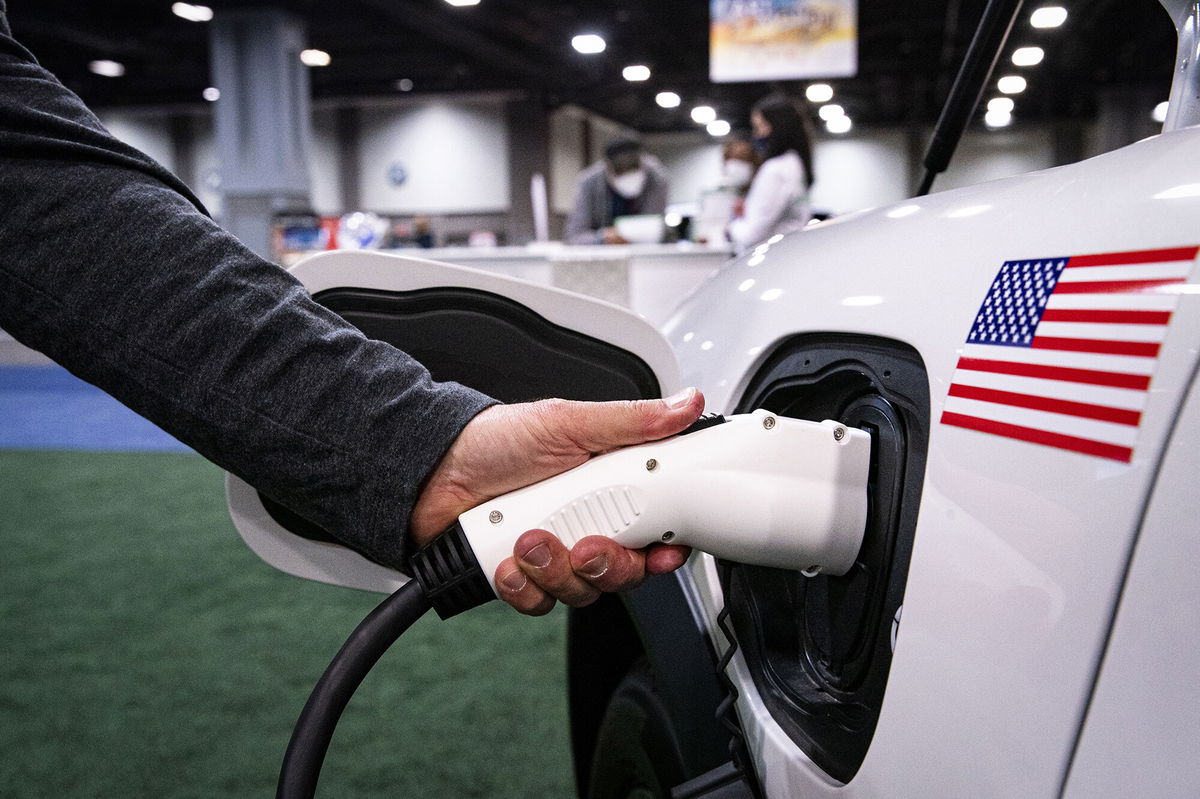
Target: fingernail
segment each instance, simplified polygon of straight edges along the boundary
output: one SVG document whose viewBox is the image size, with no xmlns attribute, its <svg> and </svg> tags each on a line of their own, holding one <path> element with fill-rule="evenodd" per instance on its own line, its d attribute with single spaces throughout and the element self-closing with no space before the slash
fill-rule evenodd
<svg viewBox="0 0 1200 799">
<path fill-rule="evenodd" d="M 609 565 L 607 554 L 600 554 L 586 562 L 578 569 L 579 573 L 588 578 L 597 578 L 602 576 L 608 571 Z"/>
<path fill-rule="evenodd" d="M 692 400 L 697 390 L 693 387 L 689 387 L 679 392 L 664 400 L 668 408 L 673 409 L 677 409 L 688 405 Z"/>
<path fill-rule="evenodd" d="M 549 565 L 551 561 L 551 553 L 547 545 L 543 543 L 536 546 L 528 551 L 522 558 L 522 560 L 537 568 L 543 568 Z"/>
<path fill-rule="evenodd" d="M 516 569 L 501 577 L 500 581 L 506 589 L 513 592 L 517 592 L 523 589 L 526 585 L 528 580 L 525 574 L 520 569 Z"/>
</svg>

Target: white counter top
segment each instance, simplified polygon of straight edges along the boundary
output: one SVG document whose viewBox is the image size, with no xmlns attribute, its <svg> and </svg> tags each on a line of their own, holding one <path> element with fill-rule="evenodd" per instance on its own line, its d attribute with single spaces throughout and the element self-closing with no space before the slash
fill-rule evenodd
<svg viewBox="0 0 1200 799">
<path fill-rule="evenodd" d="M 632 309 L 656 325 L 661 325 L 681 300 L 732 257 L 731 250 L 688 242 L 674 244 L 566 245 L 559 243 L 531 244 L 523 246 L 413 248 L 385 250 L 390 253 L 472 267 L 600 298 Z M 285 266 L 293 264 L 307 253 L 296 253 L 285 259 Z"/>
</svg>

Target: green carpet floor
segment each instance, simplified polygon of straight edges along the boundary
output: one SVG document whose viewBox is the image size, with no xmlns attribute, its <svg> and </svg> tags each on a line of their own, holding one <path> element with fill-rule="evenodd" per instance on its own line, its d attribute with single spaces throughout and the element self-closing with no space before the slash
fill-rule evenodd
<svg viewBox="0 0 1200 799">
<path fill-rule="evenodd" d="M 0 532 L 4 565 L 0 601 L 0 797 L 272 797 L 281 755 L 308 692 L 346 636 L 382 596 L 310 583 L 278 573 L 258 560 L 240 541 L 225 511 L 222 474 L 195 455 L 0 452 Z M 421 620 L 383 659 L 361 687 L 342 719 L 326 761 L 318 793 L 321 797 L 563 797 L 573 795 L 567 737 L 562 613 L 529 620 L 496 603 L 443 623 L 432 614 Z"/>
</svg>

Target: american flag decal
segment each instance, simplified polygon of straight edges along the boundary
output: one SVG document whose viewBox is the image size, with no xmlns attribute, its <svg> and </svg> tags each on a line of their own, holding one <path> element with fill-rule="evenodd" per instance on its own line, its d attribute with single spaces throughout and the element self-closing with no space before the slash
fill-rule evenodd
<svg viewBox="0 0 1200 799">
<path fill-rule="evenodd" d="M 982 304 L 957 363 L 941 419 L 941 423 L 1122 462 L 1130 462 L 1159 352 L 1182 286 L 1186 284 L 1200 247 L 1177 248 L 1004 262 Z"/>
</svg>

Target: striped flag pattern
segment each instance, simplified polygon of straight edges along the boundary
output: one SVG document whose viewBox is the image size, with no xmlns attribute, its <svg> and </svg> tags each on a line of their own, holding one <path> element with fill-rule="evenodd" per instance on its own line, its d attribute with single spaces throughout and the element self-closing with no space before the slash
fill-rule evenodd
<svg viewBox="0 0 1200 799">
<path fill-rule="evenodd" d="M 953 375 L 941 423 L 1122 462 L 1130 462 L 1158 355 L 1182 287 L 1186 283 L 1200 247 L 1176 248 L 1004 262 L 981 306 Z"/>
</svg>

